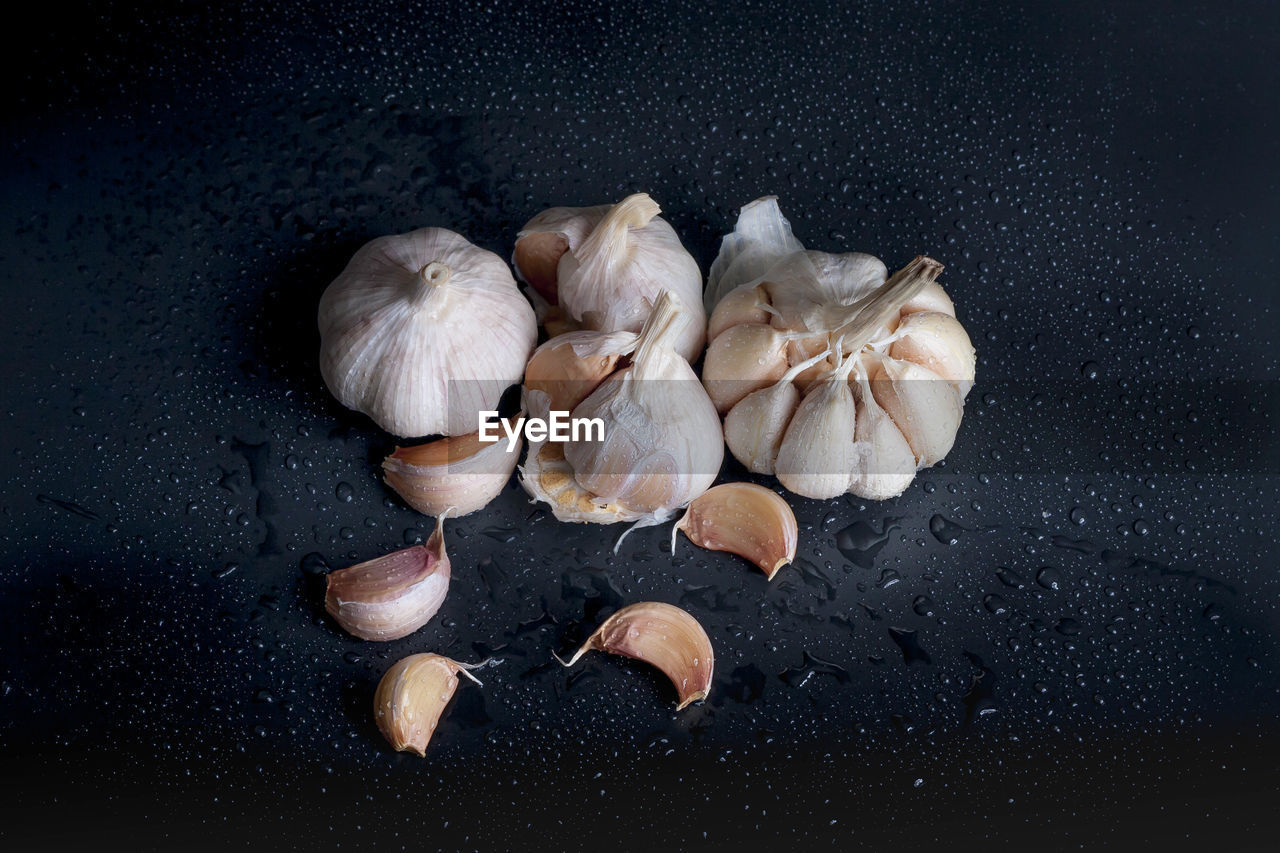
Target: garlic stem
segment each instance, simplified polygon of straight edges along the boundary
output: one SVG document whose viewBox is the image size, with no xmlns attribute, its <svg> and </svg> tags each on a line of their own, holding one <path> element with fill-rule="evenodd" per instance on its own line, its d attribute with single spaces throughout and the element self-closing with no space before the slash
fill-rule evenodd
<svg viewBox="0 0 1280 853">
<path fill-rule="evenodd" d="M 843 345 L 844 351 L 854 354 L 860 352 L 877 330 L 890 320 L 901 307 L 937 278 L 944 269 L 942 264 L 925 256 L 917 256 L 912 262 L 897 272 L 868 296 L 852 305 L 849 310 L 850 319 L 834 331 Z"/>
<path fill-rule="evenodd" d="M 414 305 L 423 305 L 437 289 L 442 287 L 451 279 L 452 271 L 450 267 L 436 260 L 422 267 L 419 271 L 419 281 L 415 283 L 412 299 Z"/>
<path fill-rule="evenodd" d="M 654 305 L 651 313 L 640 333 L 640 340 L 633 357 L 633 369 L 637 378 L 643 378 L 644 367 L 654 362 L 656 351 L 663 348 L 674 350 L 676 339 L 688 324 L 689 319 L 682 306 L 678 297 L 670 291 L 663 291 Z"/>
<path fill-rule="evenodd" d="M 626 197 L 611 208 L 583 242 L 573 253 L 575 257 L 588 258 L 606 250 L 609 245 L 625 239 L 625 231 L 629 228 L 642 228 L 661 212 L 660 206 L 646 193 L 638 193 Z"/>
</svg>

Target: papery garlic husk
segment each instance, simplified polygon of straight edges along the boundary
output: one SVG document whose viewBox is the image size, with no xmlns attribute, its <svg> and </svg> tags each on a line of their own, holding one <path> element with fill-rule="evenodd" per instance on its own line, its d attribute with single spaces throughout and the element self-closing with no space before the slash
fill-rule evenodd
<svg viewBox="0 0 1280 853">
<path fill-rule="evenodd" d="M 378 238 L 362 247 L 322 295 L 317 316 L 321 340 L 320 371 L 329 390 L 345 406 L 367 414 L 383 429 L 398 436 L 461 435 L 476 431 L 478 411 L 495 409 L 504 389 L 519 381 L 538 334 L 535 315 L 502 259 L 444 228 L 425 228 L 405 234 Z"/>
<path fill-rule="evenodd" d="M 518 463 L 522 444 L 520 439 L 511 447 L 504 430 L 496 429 L 500 439 L 491 442 L 481 441 L 478 432 L 463 436 L 448 437 L 424 444 L 408 447 L 399 447 L 383 461 L 384 479 L 414 510 L 436 518 L 451 509 L 454 517 L 466 515 L 487 506 L 505 487 Z"/>
<path fill-rule="evenodd" d="M 772 490 L 750 483 L 726 483 L 714 487 L 691 502 L 684 515 L 672 530 L 672 550 L 674 554 L 677 531 L 683 531 L 694 544 L 709 550 L 728 551 L 754 562 L 771 581 L 779 569 L 794 560 L 798 539 L 798 526 L 790 506 Z"/>
<path fill-rule="evenodd" d="M 703 349 L 706 318 L 702 305 L 702 275 L 696 262 L 684 248 L 671 226 L 658 215 L 660 208 L 647 194 L 637 193 L 612 206 L 549 209 L 530 220 L 518 234 L 512 261 L 519 275 L 549 304 L 588 330 L 640 332 L 661 292 L 674 291 L 692 318 L 673 343 L 676 350 L 692 363 Z"/>
<path fill-rule="evenodd" d="M 921 466 L 931 465 L 945 457 L 953 445 L 963 412 L 963 397 L 955 384 L 914 363 L 885 357 L 872 375 L 870 384 L 875 399 L 890 416 L 907 441 Z"/>
<path fill-rule="evenodd" d="M 604 502 L 613 502 L 658 522 L 708 489 L 717 477 L 723 458 L 724 443 L 719 417 L 695 373 L 672 345 L 690 321 L 676 294 L 663 292 L 642 332 L 631 365 L 613 374 L 572 411 L 573 418 L 600 418 L 604 424 L 603 439 L 568 442 L 563 452 L 578 484 Z"/>
<path fill-rule="evenodd" d="M 409 656 L 395 663 L 380 680 L 374 698 L 374 716 L 377 727 L 396 751 L 412 751 L 422 758 L 442 715 L 458 686 L 458 673 L 480 685 L 479 681 L 467 671 L 470 666 L 437 654 L 424 653 Z"/>
<path fill-rule="evenodd" d="M 731 408 L 724 420 L 724 431 L 726 443 L 735 457 L 753 473 L 772 475 L 783 435 L 802 397 L 796 385 L 798 375 L 827 362 L 829 351 L 825 351 L 792 367 L 774 385 L 752 392 Z"/>
<path fill-rule="evenodd" d="M 607 619 L 564 665 L 572 666 L 588 651 L 599 650 L 643 661 L 656 667 L 668 677 L 676 688 L 678 699 L 677 710 L 682 710 L 691 703 L 705 699 L 709 692 L 713 675 L 714 657 L 710 641 L 705 631 L 695 618 L 679 607 L 661 602 L 641 602 L 622 608 Z"/>
<path fill-rule="evenodd" d="M 829 498 L 848 491 L 869 498 L 892 497 L 907 487 L 918 467 L 934 464 L 950 449 L 960 422 L 960 405 L 974 380 L 975 357 L 969 337 L 955 317 L 955 306 L 936 280 L 943 267 L 935 261 L 920 256 L 891 276 L 880 259 L 861 253 L 830 254 L 803 249 L 771 197 L 746 205 L 732 234 L 726 236 L 708 283 L 711 340 L 702 376 L 724 416 L 725 441 L 736 458 L 754 472 L 775 474 L 786 488 L 811 497 Z M 764 381 L 780 372 L 778 341 L 785 341 L 785 374 L 789 383 Z M 757 331 L 765 323 L 777 334 L 768 336 Z M 933 378 L 938 388 L 914 381 Z M 835 375 L 858 377 L 846 384 Z M 730 394 L 738 386 L 750 393 Z"/>
<path fill-rule="evenodd" d="M 634 351 L 639 341 L 639 335 L 629 332 L 614 332 L 610 333 L 579 331 L 554 337 L 537 348 L 525 370 L 524 389 L 547 393 L 549 410 L 571 411 L 609 376 L 622 366 L 619 362 Z"/>
<path fill-rule="evenodd" d="M 365 640 L 388 641 L 406 636 L 424 625 L 439 609 L 446 597 L 450 579 L 450 562 L 443 544 L 443 514 L 426 544 L 408 548 L 328 574 L 325 610 L 350 634 Z"/>
</svg>

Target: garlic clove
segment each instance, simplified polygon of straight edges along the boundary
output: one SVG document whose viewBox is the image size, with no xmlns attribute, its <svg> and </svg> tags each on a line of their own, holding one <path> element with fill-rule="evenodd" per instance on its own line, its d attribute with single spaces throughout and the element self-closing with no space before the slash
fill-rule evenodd
<svg viewBox="0 0 1280 853">
<path fill-rule="evenodd" d="M 824 350 L 811 358 L 792 367 L 772 386 L 752 392 L 742 399 L 726 414 L 723 425 L 726 443 L 735 458 L 754 473 L 773 475 L 775 463 L 784 433 L 794 414 L 801 398 L 797 385 L 800 376 L 827 363 L 830 350 Z"/>
<path fill-rule="evenodd" d="M 806 497 L 821 499 L 836 497 L 847 492 L 851 472 L 857 460 L 855 441 L 856 405 L 844 375 L 839 373 L 842 369 L 813 386 L 801 401 L 784 434 L 775 464 L 777 478 L 789 490 Z"/>
<path fill-rule="evenodd" d="M 558 271 L 559 263 L 564 254 L 579 245 L 610 209 L 609 204 L 583 208 L 557 207 L 545 210 L 526 223 L 517 236 L 513 252 L 512 264 L 520 278 L 531 286 L 535 292 L 551 306 L 558 305 Z"/>
<path fill-rule="evenodd" d="M 963 399 L 956 385 L 914 362 L 884 358 L 872 374 L 870 385 L 875 400 L 890 416 L 907 441 L 916 457 L 919 467 L 927 467 L 942 459 L 951 450 L 960 424 L 963 410 Z"/>
<path fill-rule="evenodd" d="M 921 311 L 905 316 L 893 335 L 894 339 L 888 350 L 890 356 L 896 359 L 913 362 L 956 384 L 963 399 L 975 383 L 976 353 L 964 328 L 953 315 L 941 312 Z"/>
<path fill-rule="evenodd" d="M 885 500 L 902 494 L 915 478 L 917 467 L 916 457 L 905 437 L 891 418 L 876 402 L 868 382 L 863 374 L 853 384 L 856 404 L 855 442 L 860 451 L 860 456 L 851 476 L 848 491 L 867 500 Z"/>
<path fill-rule="evenodd" d="M 672 530 L 672 550 L 674 554 L 676 531 L 684 531 L 691 542 L 703 548 L 730 552 L 756 563 L 771 581 L 780 568 L 794 560 L 798 538 L 798 527 L 794 514 L 786 501 L 769 489 L 751 483 L 726 483 L 714 487 L 691 502 L 684 515 Z"/>
<path fill-rule="evenodd" d="M 610 377 L 573 410 L 573 418 L 599 418 L 604 424 L 604 437 L 566 443 L 563 452 L 577 484 L 606 504 L 613 503 L 657 521 L 711 487 L 723 461 L 724 443 L 719 416 L 689 363 L 672 348 L 690 318 L 673 292 L 663 292 L 643 330 L 631 365 Z"/>
<path fill-rule="evenodd" d="M 325 610 L 350 634 L 365 640 L 384 641 L 399 639 L 421 628 L 439 609 L 447 594 L 450 577 L 450 564 L 443 541 L 443 514 L 438 518 L 436 528 L 425 545 L 415 546 L 328 574 Z"/>
<path fill-rule="evenodd" d="M 384 479 L 414 510 L 433 517 L 441 516 L 452 507 L 454 517 L 466 515 L 484 507 L 498 495 L 509 481 L 519 459 L 521 442 L 510 448 L 505 436 L 494 442 L 481 442 L 478 432 L 464 436 L 446 437 L 429 443 L 408 447 L 399 447 L 383 461 Z"/>
<path fill-rule="evenodd" d="M 610 333 L 579 331 L 552 338 L 535 351 L 525 371 L 525 388 L 543 391 L 550 397 L 549 410 L 571 411 L 620 366 L 619 360 L 633 352 L 638 342 L 638 336 L 630 332 L 616 332 Z"/>
<path fill-rule="evenodd" d="M 317 317 L 321 338 L 320 369 L 328 389 L 343 405 L 368 415 L 382 428 L 398 436 L 457 435 L 475 431 L 477 411 L 495 408 L 504 389 L 519 380 L 537 338 L 536 316 L 500 257 L 475 246 L 456 233 L 441 228 L 425 228 L 410 233 L 379 238 L 361 248 L 321 297 Z"/>
<path fill-rule="evenodd" d="M 949 314 L 954 317 L 955 313 L 954 304 L 941 285 L 934 281 L 929 283 L 901 307 L 900 314 L 903 318 L 913 313 L 925 311 Z"/>
<path fill-rule="evenodd" d="M 757 285 L 749 284 L 733 290 L 717 303 L 708 321 L 707 340 L 713 341 L 726 329 L 746 323 L 761 324 L 768 324 L 770 316 L 766 296 Z"/>
<path fill-rule="evenodd" d="M 479 685 L 479 681 L 467 671 L 469 666 L 437 654 L 425 653 L 408 656 L 394 664 L 380 680 L 374 698 L 374 716 L 377 727 L 396 751 L 412 751 L 422 758 L 442 715 L 458 686 L 457 674 L 461 674 Z"/>
<path fill-rule="evenodd" d="M 623 608 L 608 618 L 564 665 L 571 667 L 588 651 L 599 650 L 643 661 L 656 667 L 668 677 L 676 688 L 678 699 L 677 710 L 682 710 L 690 704 L 703 699 L 709 694 L 714 668 L 713 652 L 709 638 L 697 620 L 681 608 L 661 602 L 640 602 Z"/>
<path fill-rule="evenodd" d="M 730 327 L 712 341 L 706 352 L 702 374 L 704 386 L 718 413 L 722 415 L 749 393 L 772 384 L 786 372 L 788 365 L 787 353 L 788 337 L 765 324 L 743 324 Z"/>
</svg>

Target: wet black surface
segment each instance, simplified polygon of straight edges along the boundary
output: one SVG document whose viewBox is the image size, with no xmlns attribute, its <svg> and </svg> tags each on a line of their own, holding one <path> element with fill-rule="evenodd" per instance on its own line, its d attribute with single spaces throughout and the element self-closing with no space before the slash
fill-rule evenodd
<svg viewBox="0 0 1280 853">
<path fill-rule="evenodd" d="M 555 6 L 357 9 L 177 6 L 171 11 L 52 12 L 17 44 L 6 104 L 0 249 L 4 262 L 3 532 L 0 540 L 0 839 L 47 845 L 479 848 L 859 846 L 1269 848 L 1278 756 L 1275 345 L 1277 12 L 1266 4 L 1096 4 L 849 9 L 744 3 L 717 12 L 652 6 L 570 11 Z M 377 481 L 377 463 L 394 442 L 328 398 L 316 368 L 315 306 L 322 288 L 367 238 L 430 224 L 452 227 L 505 256 L 518 225 L 545 205 L 605 201 L 648 190 L 705 268 L 741 203 L 774 192 L 807 246 L 872 250 L 893 267 L 923 251 L 946 262 L 945 282 L 979 351 L 978 379 L 954 453 L 893 502 L 793 500 L 803 536 L 798 560 L 771 584 L 742 561 L 682 545 L 664 554 L 665 527 L 633 534 L 613 557 L 614 530 L 557 524 L 512 485 L 490 509 L 447 526 L 454 584 L 439 617 L 410 638 L 378 646 L 347 638 L 322 613 L 323 572 L 423 539 L 430 528 Z M 719 658 L 711 700 L 676 715 L 671 686 L 643 666 L 596 654 L 568 673 L 550 655 L 573 647 L 612 609 L 639 598 L 678 602 L 704 621 Z M 461 688 L 425 759 L 391 753 L 371 723 L 372 688 L 394 659 L 421 650 L 501 661 Z"/>
</svg>

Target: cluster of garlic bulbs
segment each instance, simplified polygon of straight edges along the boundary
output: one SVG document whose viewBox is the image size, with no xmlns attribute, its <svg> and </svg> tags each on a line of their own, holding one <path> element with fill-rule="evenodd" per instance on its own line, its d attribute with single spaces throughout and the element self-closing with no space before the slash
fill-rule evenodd
<svg viewBox="0 0 1280 853">
<path fill-rule="evenodd" d="M 587 440 L 531 444 L 520 478 L 529 494 L 549 504 L 556 517 L 563 521 L 609 523 L 620 521 L 657 523 L 707 490 L 716 479 L 723 459 L 724 444 L 718 415 L 692 368 L 675 347 L 685 337 L 691 314 L 676 295 L 668 291 L 659 296 L 640 332 L 576 332 L 552 338 L 534 353 L 525 376 L 524 407 L 537 417 L 553 409 L 569 410 L 573 419 L 600 419 L 604 435 Z"/>
<path fill-rule="evenodd" d="M 397 436 L 458 435 L 477 431 L 476 412 L 495 408 L 504 390 L 519 381 L 537 339 L 536 316 L 500 257 L 443 228 L 424 228 L 405 234 L 378 238 L 363 246 L 325 291 L 319 304 L 318 323 L 321 336 L 320 371 L 331 393 L 345 406 L 367 414 L 382 428 Z"/>
<path fill-rule="evenodd" d="M 847 492 L 869 499 L 885 499 L 903 493 L 919 469 L 936 463 L 950 451 L 960 423 L 964 400 L 974 381 L 975 353 L 947 295 L 936 281 L 942 266 L 921 256 L 890 278 L 882 261 L 862 253 L 831 254 L 804 250 L 771 196 L 744 206 L 733 233 L 726 236 L 710 274 L 705 300 L 711 311 L 703 381 L 724 421 L 725 440 L 734 456 L 753 472 L 775 475 L 788 490 L 811 498 L 831 498 Z"/>
<path fill-rule="evenodd" d="M 518 233 L 512 259 L 519 276 L 532 287 L 545 326 L 552 336 L 577 329 L 639 332 L 662 291 L 672 291 L 685 307 L 690 320 L 674 340 L 674 348 L 690 363 L 697 359 L 704 345 L 705 319 L 702 304 L 702 274 L 696 261 L 684 248 L 672 227 L 658 215 L 660 207 L 649 195 L 638 192 L 613 205 L 550 208 L 534 217 Z"/>
</svg>

